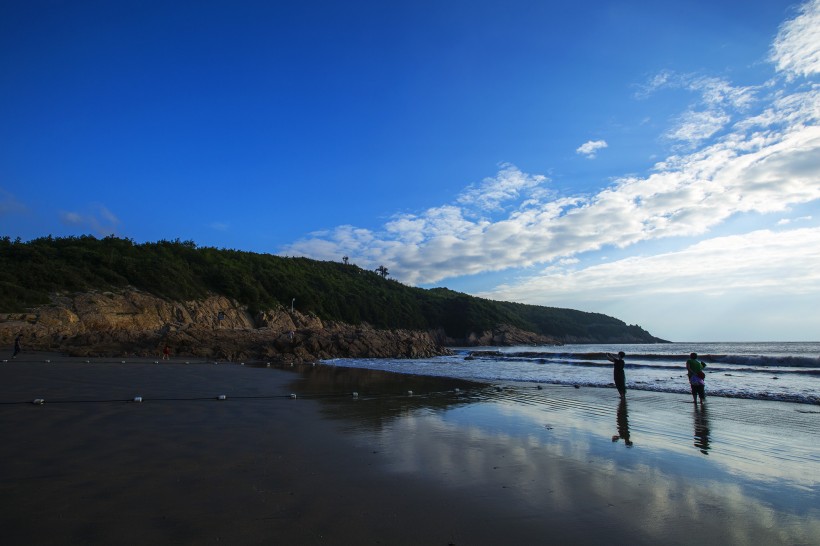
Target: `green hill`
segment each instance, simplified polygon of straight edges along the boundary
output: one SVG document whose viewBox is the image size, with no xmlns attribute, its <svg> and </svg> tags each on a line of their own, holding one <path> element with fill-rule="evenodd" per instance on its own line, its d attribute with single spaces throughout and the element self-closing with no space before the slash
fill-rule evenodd
<svg viewBox="0 0 820 546">
<path fill-rule="evenodd" d="M 45 237 L 26 242 L 5 237 L 0 240 L 0 311 L 17 312 L 49 302 L 52 294 L 132 287 L 170 300 L 191 301 L 213 294 L 224 295 L 246 305 L 250 312 L 294 305 L 301 313 L 312 313 L 323 319 L 356 324 L 366 322 L 378 328 L 399 328 L 417 330 L 442 329 L 450 338 L 460 338 L 504 324 L 566 341 L 651 342 L 661 341 L 639 327 L 602 314 L 565 309 L 486 300 L 443 288 L 425 289 L 410 287 L 354 265 L 197 246 L 191 241 L 163 241 L 142 244 L 112 236 L 99 239 L 91 236 L 61 238 Z"/>
</svg>

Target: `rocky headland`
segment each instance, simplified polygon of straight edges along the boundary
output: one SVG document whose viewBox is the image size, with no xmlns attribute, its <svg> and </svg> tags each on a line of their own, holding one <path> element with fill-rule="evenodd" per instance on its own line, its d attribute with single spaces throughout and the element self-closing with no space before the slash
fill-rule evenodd
<svg viewBox="0 0 820 546">
<path fill-rule="evenodd" d="M 57 351 L 73 356 L 120 356 L 159 357 L 167 344 L 172 355 L 224 360 L 258 359 L 288 361 L 311 361 L 333 358 L 421 358 L 451 353 L 448 346 L 512 345 L 523 344 L 558 344 L 555 339 L 503 325 L 489 331 L 474 333 L 462 339 L 448 338 L 443 331 L 417 331 L 398 329 L 377 329 L 365 324 L 355 325 L 323 320 L 316 316 L 282 307 L 252 314 L 245 307 L 225 297 L 213 296 L 198 301 L 180 302 L 170 301 L 133 289 L 120 292 L 92 292 L 54 296 L 51 303 L 32 309 L 28 313 L 0 313 L 0 343 L 10 348 L 19 334 L 23 349 Z"/>
</svg>

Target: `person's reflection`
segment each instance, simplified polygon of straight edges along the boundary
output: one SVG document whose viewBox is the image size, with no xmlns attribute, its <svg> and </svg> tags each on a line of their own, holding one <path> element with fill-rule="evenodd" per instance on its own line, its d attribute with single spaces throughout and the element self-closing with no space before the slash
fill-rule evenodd
<svg viewBox="0 0 820 546">
<path fill-rule="evenodd" d="M 619 439 L 623 439 L 626 446 L 630 447 L 634 444 L 630 439 L 630 435 L 628 421 L 627 404 L 625 398 L 622 398 L 618 406 L 617 413 L 617 419 L 616 419 L 618 434 L 612 436 L 612 441 L 616 443 Z"/>
<path fill-rule="evenodd" d="M 705 404 L 701 404 L 699 408 L 695 407 L 693 411 L 694 421 L 694 446 L 700 449 L 701 452 L 708 455 L 709 447 L 709 424 L 707 410 Z"/>
</svg>

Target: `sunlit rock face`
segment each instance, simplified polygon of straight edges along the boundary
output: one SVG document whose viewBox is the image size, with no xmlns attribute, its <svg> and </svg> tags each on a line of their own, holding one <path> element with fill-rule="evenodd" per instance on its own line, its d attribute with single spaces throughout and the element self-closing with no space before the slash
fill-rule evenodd
<svg viewBox="0 0 820 546">
<path fill-rule="evenodd" d="M 23 347 L 33 350 L 56 350 L 79 356 L 109 355 L 157 356 L 167 344 L 172 354 L 224 359 L 248 359 L 259 358 L 306 361 L 338 357 L 391 357 L 418 358 L 449 353 L 430 333 L 404 330 L 381 330 L 366 326 L 323 321 L 318 317 L 280 307 L 251 315 L 243 305 L 222 296 L 214 296 L 201 300 L 185 302 L 170 301 L 132 289 L 119 292 L 95 292 L 54 296 L 52 303 L 23 314 L 0 314 L 0 343 L 11 346 L 20 333 Z"/>
</svg>

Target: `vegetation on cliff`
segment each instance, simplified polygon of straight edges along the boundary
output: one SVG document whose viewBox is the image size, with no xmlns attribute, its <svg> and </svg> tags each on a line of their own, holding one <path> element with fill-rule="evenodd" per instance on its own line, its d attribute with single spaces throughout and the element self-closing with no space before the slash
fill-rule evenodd
<svg viewBox="0 0 820 546">
<path fill-rule="evenodd" d="M 215 294 L 225 296 L 247 306 L 250 312 L 294 305 L 301 313 L 312 313 L 321 318 L 353 324 L 367 323 L 377 328 L 399 328 L 413 330 L 441 330 L 450 338 L 459 339 L 506 324 L 528 331 L 566 341 L 661 342 L 637 325 L 627 325 L 618 319 L 601 314 L 566 309 L 487 300 L 442 288 L 426 289 L 410 287 L 355 265 L 197 246 L 191 241 L 163 241 L 140 244 L 124 238 L 83 236 L 61 238 L 45 237 L 26 242 L 5 237 L 0 240 L 0 311 L 19 312 L 33 306 L 48 303 L 53 294 L 132 287 L 170 300 L 189 301 Z"/>
</svg>

